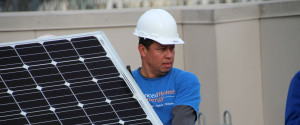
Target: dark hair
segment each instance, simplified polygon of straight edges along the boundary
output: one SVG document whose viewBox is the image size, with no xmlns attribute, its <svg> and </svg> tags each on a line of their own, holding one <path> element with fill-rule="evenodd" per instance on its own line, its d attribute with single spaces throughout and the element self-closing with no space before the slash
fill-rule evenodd
<svg viewBox="0 0 300 125">
<path fill-rule="evenodd" d="M 139 38 L 139 44 L 141 44 L 146 47 L 147 50 L 149 50 L 151 43 L 152 45 L 155 41 L 151 39 L 140 37 Z"/>
</svg>

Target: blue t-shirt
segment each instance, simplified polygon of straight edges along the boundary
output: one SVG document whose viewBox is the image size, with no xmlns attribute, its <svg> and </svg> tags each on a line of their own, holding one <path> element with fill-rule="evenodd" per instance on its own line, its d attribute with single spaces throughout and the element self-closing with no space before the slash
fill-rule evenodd
<svg viewBox="0 0 300 125">
<path fill-rule="evenodd" d="M 298 72 L 293 78 L 291 81 L 288 93 L 286 105 L 285 120 L 285 125 L 300 125 L 300 71 L 298 71 Z"/>
<path fill-rule="evenodd" d="M 194 74 L 175 68 L 173 68 L 165 75 L 161 77 L 157 78 L 146 78 L 141 75 L 139 71 L 140 67 L 132 72 L 134 78 L 149 102 L 150 103 L 164 125 L 172 125 L 172 110 L 174 106 L 179 105 L 186 105 L 192 107 L 198 115 L 199 108 L 199 104 L 201 99 L 200 96 L 200 84 L 197 78 Z"/>
</svg>

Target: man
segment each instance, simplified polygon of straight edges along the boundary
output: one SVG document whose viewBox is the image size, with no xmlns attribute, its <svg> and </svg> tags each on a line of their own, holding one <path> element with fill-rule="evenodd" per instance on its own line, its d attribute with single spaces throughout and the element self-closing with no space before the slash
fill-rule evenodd
<svg viewBox="0 0 300 125">
<path fill-rule="evenodd" d="M 177 25 L 173 17 L 166 11 L 159 9 L 151 9 L 143 14 L 138 21 L 134 34 L 139 37 L 139 43 L 138 48 L 142 61 L 142 66 L 134 71 L 132 72 L 133 76 L 149 102 L 152 106 L 164 125 L 194 125 L 199 110 L 200 96 L 200 84 L 197 78 L 194 74 L 175 68 L 173 68 L 175 52 L 175 44 L 182 44 L 184 43 L 179 37 L 177 33 Z"/>
<path fill-rule="evenodd" d="M 300 125 L 300 71 L 298 71 L 291 81 L 288 93 L 286 105 L 285 121 L 285 125 Z"/>
</svg>

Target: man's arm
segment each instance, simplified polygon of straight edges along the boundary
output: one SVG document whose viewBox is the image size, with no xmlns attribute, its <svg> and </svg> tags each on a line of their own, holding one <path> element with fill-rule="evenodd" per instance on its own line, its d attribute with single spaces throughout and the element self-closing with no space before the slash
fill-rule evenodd
<svg viewBox="0 0 300 125">
<path fill-rule="evenodd" d="M 186 105 L 179 105 L 175 106 L 172 110 L 172 125 L 194 125 L 195 121 L 197 117 L 196 111 L 191 107 Z"/>
<path fill-rule="evenodd" d="M 185 72 L 179 76 L 185 76 L 183 77 L 177 77 L 176 82 L 177 80 L 176 89 L 175 102 L 174 106 L 172 110 L 172 125 L 194 125 L 196 118 L 197 120 L 197 116 L 199 109 L 199 105 L 201 100 L 200 91 L 200 84 L 196 75 L 193 74 L 188 72 Z"/>
</svg>

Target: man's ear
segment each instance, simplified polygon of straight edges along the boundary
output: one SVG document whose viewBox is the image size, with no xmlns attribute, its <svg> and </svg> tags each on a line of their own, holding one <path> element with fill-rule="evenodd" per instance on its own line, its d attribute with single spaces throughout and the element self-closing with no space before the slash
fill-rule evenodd
<svg viewBox="0 0 300 125">
<path fill-rule="evenodd" d="M 145 57 L 146 57 L 147 49 L 144 45 L 140 44 L 139 43 L 138 48 L 139 52 L 142 58 Z"/>
</svg>

